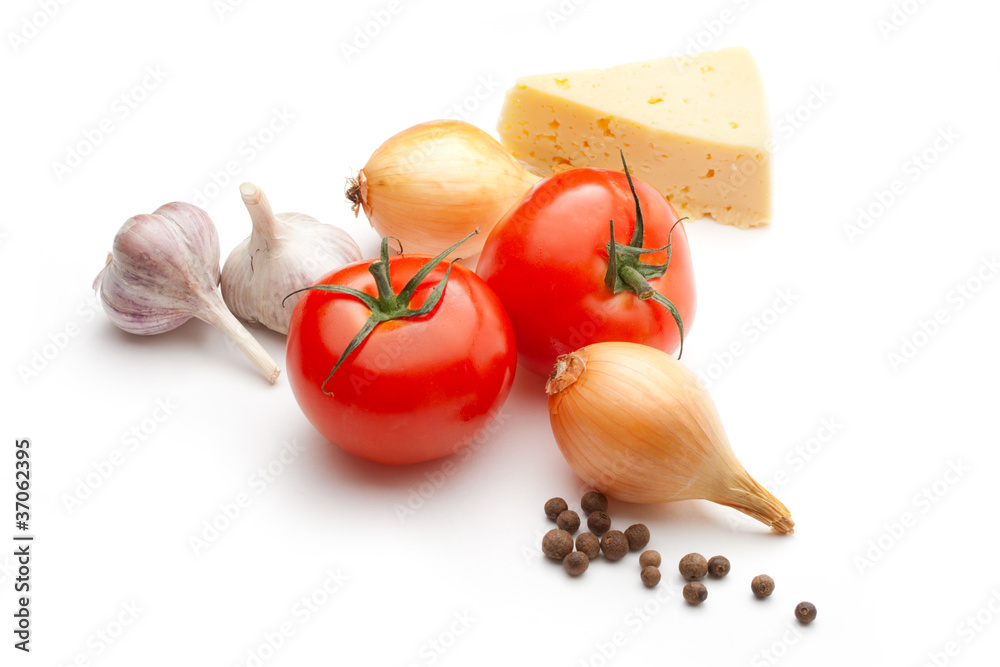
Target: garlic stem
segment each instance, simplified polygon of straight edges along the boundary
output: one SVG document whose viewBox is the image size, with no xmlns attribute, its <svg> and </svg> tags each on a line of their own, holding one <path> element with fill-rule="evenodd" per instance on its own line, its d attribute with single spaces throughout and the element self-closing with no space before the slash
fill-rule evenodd
<svg viewBox="0 0 1000 667">
<path fill-rule="evenodd" d="M 221 294 L 217 291 L 205 295 L 204 301 L 205 307 L 195 315 L 226 334 L 244 353 L 268 382 L 274 385 L 280 372 L 279 368 L 264 349 L 228 309 L 222 299 Z"/>
<path fill-rule="evenodd" d="M 251 263 L 254 254 L 262 250 L 266 252 L 273 250 L 282 237 L 281 232 L 281 224 L 275 216 L 265 193 L 253 183 L 245 182 L 239 188 L 242 199 L 250 215 L 252 223 L 252 230 L 250 242 Z"/>
</svg>

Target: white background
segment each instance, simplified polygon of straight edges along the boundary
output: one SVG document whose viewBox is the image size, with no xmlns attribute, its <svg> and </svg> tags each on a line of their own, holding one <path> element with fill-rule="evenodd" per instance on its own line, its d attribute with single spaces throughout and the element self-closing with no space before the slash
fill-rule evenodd
<svg viewBox="0 0 1000 667">
<path fill-rule="evenodd" d="M 997 214 L 997 6 L 986 2 L 892 2 L 528 2 L 405 1 L 357 54 L 343 51 L 388 0 L 341 3 L 248 1 L 220 14 L 221 3 L 68 2 L 46 20 L 35 1 L 6 1 L 2 21 L 2 177 L 5 211 L 0 218 L 0 265 L 4 286 L 3 497 L 12 496 L 13 438 L 30 437 L 33 444 L 33 652 L 12 649 L 12 546 L 0 549 L 3 665 L 251 665 L 262 649 L 265 665 L 625 665 L 984 664 L 1000 650 L 1000 575 L 996 570 L 998 281 L 988 262 L 1000 248 Z M 269 387 L 221 334 L 197 320 L 165 335 L 141 339 L 116 330 L 96 304 L 90 286 L 122 221 L 170 200 L 197 201 L 230 159 L 240 172 L 204 204 L 219 228 L 224 257 L 250 230 L 236 186 L 249 179 L 264 187 L 276 209 L 306 212 L 351 231 L 370 257 L 378 238 L 342 199 L 343 182 L 389 135 L 418 122 L 451 115 L 493 132 L 505 89 L 520 75 L 599 67 L 736 44 L 749 47 L 762 71 L 775 128 L 775 219 L 768 230 L 742 231 L 703 220 L 689 225 L 700 302 L 683 361 L 706 376 L 738 456 L 759 481 L 773 483 L 799 526 L 785 539 L 727 509 L 696 501 L 656 508 L 611 504 L 616 527 L 645 520 L 666 562 L 659 589 L 642 587 L 635 556 L 615 565 L 599 560 L 577 581 L 537 554 L 546 498 L 561 494 L 577 507 L 582 489 L 553 444 L 539 378 L 519 373 L 500 428 L 481 448 L 453 457 L 457 471 L 439 484 L 443 462 L 389 469 L 329 451 L 298 410 L 285 377 Z M 674 563 L 688 551 L 728 555 L 734 568 L 698 609 L 683 604 Z M 195 553 L 190 541 L 243 493 L 251 502 L 207 547 Z M 113 130 L 68 174 L 54 167 L 107 117 Z M 117 450 L 124 460 L 85 500 L 69 507 L 67 500 Z M 267 126 L 277 108 L 293 119 L 252 157 L 244 142 Z M 301 450 L 262 491 L 257 475 L 291 443 Z M 749 595 L 749 579 L 764 571 L 778 582 L 773 597 L 760 604 Z M 820 609 L 814 625 L 798 628 L 791 611 L 804 598 Z M 255 334 L 283 367 L 283 337 L 257 329 Z M 861 209 L 874 213 L 863 234 L 848 235 Z M 293 633 L 273 652 L 264 642 L 283 625 Z M 3 500 L 2 540 L 13 534 L 11 502 Z M 880 211 L 879 200 L 897 179 L 903 192 Z M 918 332 L 937 311 L 944 316 L 931 337 Z M 321 591 L 330 571 L 344 580 L 335 593 Z M 133 427 L 148 431 L 133 450 L 124 437 Z M 783 292 L 793 295 L 785 313 L 769 310 Z M 122 94 L 144 98 L 124 118 Z M 160 423 L 152 421 L 159 400 L 174 407 Z M 306 615 L 299 600 L 313 596 L 325 602 Z"/>
</svg>

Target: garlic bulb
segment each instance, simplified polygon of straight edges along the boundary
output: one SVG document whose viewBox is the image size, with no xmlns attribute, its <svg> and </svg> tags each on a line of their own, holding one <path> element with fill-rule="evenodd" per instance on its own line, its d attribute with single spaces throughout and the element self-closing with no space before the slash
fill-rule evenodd
<svg viewBox="0 0 1000 667">
<path fill-rule="evenodd" d="M 346 193 L 356 214 L 361 207 L 379 235 L 399 238 L 405 253 L 436 255 L 478 228 L 482 233 L 464 242 L 449 258 L 469 257 L 480 252 L 490 231 L 500 219 L 540 178 L 527 170 L 487 133 L 464 121 L 438 120 L 416 125 L 391 137 L 374 152 Z"/>
<path fill-rule="evenodd" d="M 609 496 L 632 503 L 659 503 L 690 499 L 705 499 L 739 510 L 781 533 L 793 533 L 794 524 L 786 507 L 749 475 L 734 455 L 711 397 L 695 375 L 672 357 L 660 350 L 634 343 L 607 342 L 590 345 L 560 358 L 546 386 L 551 426 L 560 450 L 571 467 L 586 483 Z"/>
<path fill-rule="evenodd" d="M 191 204 L 176 202 L 163 205 L 151 214 L 138 215 L 127 220 L 117 233 L 105 267 L 94 280 L 94 288 L 99 292 L 104 309 L 114 324 L 128 332 L 143 335 L 158 334 L 178 327 L 193 316 L 206 321 L 230 336 L 269 382 L 274 383 L 280 371 L 274 361 L 225 306 L 218 288 L 220 251 L 217 230 L 206 212 Z"/>
<path fill-rule="evenodd" d="M 221 277 L 222 295 L 231 311 L 242 320 L 263 325 L 279 333 L 287 334 L 291 313 L 301 294 L 295 294 L 286 300 L 292 293 L 314 284 L 318 278 L 341 266 L 363 259 L 359 247 L 345 231 L 301 213 L 273 213 L 265 193 L 252 183 L 243 183 L 240 187 L 241 196 L 250 214 L 253 227 L 251 235 L 236 247 L 226 260 Z"/>
</svg>

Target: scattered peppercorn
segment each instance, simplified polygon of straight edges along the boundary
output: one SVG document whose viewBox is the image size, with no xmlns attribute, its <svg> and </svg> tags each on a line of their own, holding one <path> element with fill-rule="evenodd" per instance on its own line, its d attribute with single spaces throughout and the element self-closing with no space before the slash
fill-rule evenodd
<svg viewBox="0 0 1000 667">
<path fill-rule="evenodd" d="M 701 582 L 693 581 L 685 585 L 682 592 L 685 601 L 692 605 L 699 605 L 707 599 L 707 588 Z"/>
<path fill-rule="evenodd" d="M 729 573 L 731 566 L 730 562 L 725 556 L 715 556 L 708 560 L 707 566 L 709 575 L 714 578 L 721 578 L 725 576 Z"/>
<path fill-rule="evenodd" d="M 597 557 L 600 552 L 600 539 L 594 533 L 588 532 L 583 532 L 576 539 L 576 549 L 581 552 L 585 553 L 590 559 Z"/>
<path fill-rule="evenodd" d="M 578 513 L 572 510 L 567 509 L 560 513 L 557 518 L 557 526 L 561 529 L 565 530 L 572 534 L 578 530 L 581 522 Z"/>
<path fill-rule="evenodd" d="M 617 561 L 624 557 L 629 551 L 628 540 L 622 532 L 617 530 L 611 530 L 604 535 L 601 541 L 602 550 L 606 558 L 611 561 Z"/>
<path fill-rule="evenodd" d="M 647 527 L 642 523 L 630 525 L 624 532 L 629 544 L 630 551 L 638 551 L 644 548 L 650 542 L 650 533 Z"/>
<path fill-rule="evenodd" d="M 563 565 L 566 572 L 572 576 L 578 576 L 587 570 L 589 563 L 589 559 L 587 555 L 580 551 L 573 551 L 565 556 L 563 560 Z"/>
<path fill-rule="evenodd" d="M 809 602 L 801 602 L 796 606 L 795 613 L 796 618 L 803 624 L 810 624 L 816 617 L 817 611 L 815 605 Z"/>
<path fill-rule="evenodd" d="M 543 553 L 548 557 L 557 560 L 561 560 L 573 550 L 573 539 L 569 532 L 561 529 L 552 529 L 543 537 L 542 546 Z"/>
<path fill-rule="evenodd" d="M 589 491 L 582 497 L 581 504 L 584 513 L 588 515 L 596 511 L 605 512 L 608 508 L 608 500 L 606 496 L 596 491 Z"/>
<path fill-rule="evenodd" d="M 708 571 L 708 564 L 705 558 L 701 554 L 695 553 L 689 553 L 682 558 L 679 563 L 679 571 L 683 578 L 689 581 L 696 581 L 704 578 Z"/>
<path fill-rule="evenodd" d="M 771 595 L 774 589 L 774 581 L 769 575 L 759 575 L 753 578 L 751 585 L 752 593 L 759 599 L 763 599 Z"/>
<path fill-rule="evenodd" d="M 560 513 L 568 509 L 568 506 L 565 500 L 559 497 L 553 497 L 545 503 L 544 510 L 547 517 L 551 520 L 555 521 Z"/>
<path fill-rule="evenodd" d="M 661 578 L 660 570 L 655 566 L 650 565 L 642 568 L 641 573 L 641 580 L 646 587 L 653 587 L 657 585 Z"/>
<path fill-rule="evenodd" d="M 591 513 L 588 517 L 587 524 L 590 531 L 599 536 L 603 535 L 605 533 L 610 529 L 611 521 L 609 516 L 603 511 L 598 510 Z"/>
<path fill-rule="evenodd" d="M 647 550 L 640 555 L 639 562 L 641 567 L 647 567 L 652 566 L 658 568 L 661 564 L 661 555 L 656 550 Z"/>
</svg>

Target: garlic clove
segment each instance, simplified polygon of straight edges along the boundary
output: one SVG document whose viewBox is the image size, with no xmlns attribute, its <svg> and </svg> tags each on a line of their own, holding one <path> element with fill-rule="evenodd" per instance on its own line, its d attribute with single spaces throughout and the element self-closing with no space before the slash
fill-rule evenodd
<svg viewBox="0 0 1000 667">
<path fill-rule="evenodd" d="M 233 339 L 270 383 L 274 383 L 280 371 L 272 359 L 225 307 L 218 287 L 220 250 L 217 231 L 207 212 L 190 204 L 175 202 L 160 207 L 152 213 L 133 216 L 118 231 L 105 266 L 94 281 L 94 288 L 99 293 L 104 310 L 118 327 L 128 332 L 141 335 L 153 335 L 174 329 L 193 317 L 197 317 L 217 327 Z"/>
<path fill-rule="evenodd" d="M 141 214 L 128 219 L 117 232 L 107 264 L 95 283 L 100 292 L 104 309 L 115 324 L 126 331 L 141 335 L 153 335 L 175 328 L 200 312 L 204 304 L 204 294 L 214 291 L 219 279 L 219 242 L 216 230 L 207 213 L 196 207 L 179 202 L 163 205 L 151 214 Z"/>
<path fill-rule="evenodd" d="M 362 259 L 361 250 L 347 232 L 337 227 L 323 223 L 303 213 L 274 213 L 264 192 L 251 182 L 240 185 L 240 193 L 252 220 L 252 233 L 231 252 L 224 265 L 221 276 L 221 290 L 227 306 L 239 319 L 259 324 L 286 335 L 293 308 L 302 295 L 292 293 L 314 284 L 322 276 L 345 265 Z"/>
</svg>

